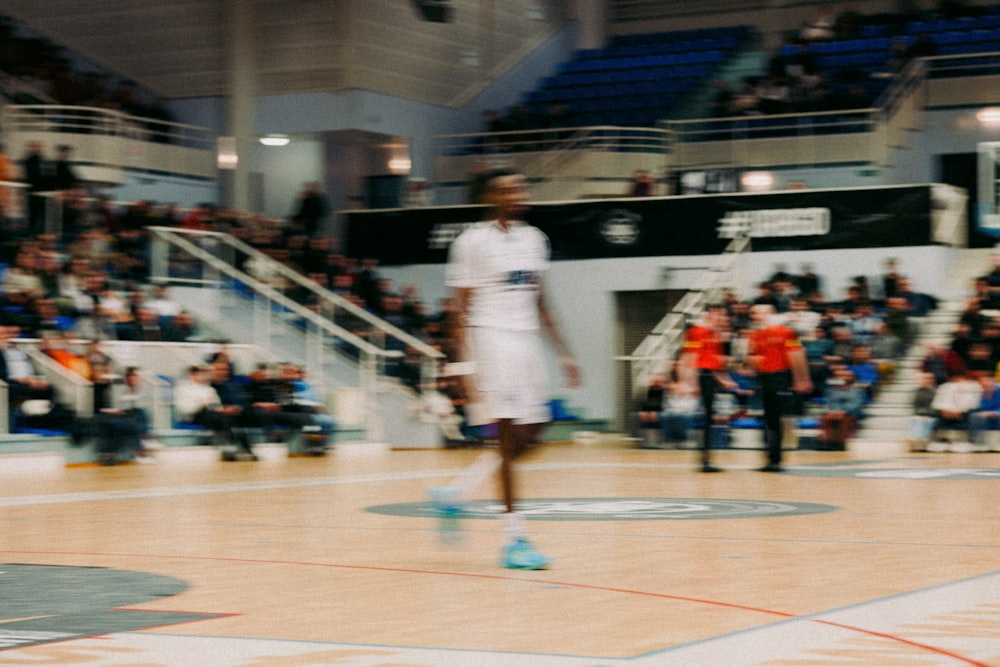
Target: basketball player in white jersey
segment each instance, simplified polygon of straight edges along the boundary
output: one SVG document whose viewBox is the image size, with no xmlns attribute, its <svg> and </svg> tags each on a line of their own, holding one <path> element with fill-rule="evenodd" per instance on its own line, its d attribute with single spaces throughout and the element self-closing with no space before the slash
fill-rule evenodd
<svg viewBox="0 0 1000 667">
<path fill-rule="evenodd" d="M 514 462 L 537 446 L 541 429 L 552 418 L 548 406 L 550 397 L 541 332 L 545 333 L 560 357 L 569 389 L 579 385 L 579 371 L 547 306 L 543 286 L 543 276 L 549 265 L 550 253 L 548 238 L 538 229 L 519 220 L 526 208 L 528 193 L 525 176 L 513 170 L 495 170 L 487 180 L 483 201 L 491 207 L 492 218 L 465 230 L 451 245 L 446 278 L 455 295 L 453 331 L 456 347 L 470 372 L 464 376 L 468 402 L 465 414 L 472 424 L 497 423 L 499 431 L 499 456 L 488 451 L 443 494 L 436 496 L 454 507 L 469 497 L 473 488 L 499 468 L 508 537 L 501 556 L 502 566 L 519 569 L 545 569 L 550 559 L 535 550 L 525 538 L 524 517 L 517 513 Z"/>
</svg>

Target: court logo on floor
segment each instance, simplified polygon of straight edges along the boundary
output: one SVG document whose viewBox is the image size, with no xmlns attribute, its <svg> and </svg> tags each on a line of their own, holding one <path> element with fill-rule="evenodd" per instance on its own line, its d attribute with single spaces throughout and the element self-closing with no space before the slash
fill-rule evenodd
<svg viewBox="0 0 1000 667">
<path fill-rule="evenodd" d="M 531 520 L 564 521 L 597 521 L 738 519 L 811 514 L 828 512 L 838 509 L 832 505 L 779 501 L 728 499 L 640 498 L 550 498 L 546 499 L 526 499 L 518 502 L 518 510 Z M 432 518 L 438 515 L 433 503 L 427 502 L 389 504 L 366 508 L 370 512 L 389 515 Z M 497 501 L 481 500 L 464 505 L 463 516 L 473 519 L 496 519 L 503 513 L 505 507 Z"/>
<path fill-rule="evenodd" d="M 133 631 L 217 617 L 218 614 L 148 611 L 124 608 L 181 593 L 188 585 L 179 579 L 149 573 L 90 567 L 54 566 L 30 564 L 0 564 L 0 644 L 0 650 L 112 633 Z"/>
</svg>

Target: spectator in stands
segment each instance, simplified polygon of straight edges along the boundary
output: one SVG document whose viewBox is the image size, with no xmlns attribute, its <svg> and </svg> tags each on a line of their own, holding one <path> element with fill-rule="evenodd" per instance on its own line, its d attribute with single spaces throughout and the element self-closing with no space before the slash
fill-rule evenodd
<svg viewBox="0 0 1000 667">
<path fill-rule="evenodd" d="M 45 290 L 38 269 L 40 254 L 36 245 L 30 244 L 22 244 L 14 259 L 14 263 L 5 270 L 0 285 L 0 297 L 4 306 L 11 306 L 21 309 L 17 311 L 8 310 L 7 313 L 20 314 L 34 313 L 35 308 L 35 301 L 45 296 Z"/>
<path fill-rule="evenodd" d="M 638 170 L 633 174 L 631 184 L 628 192 L 628 196 L 633 197 L 646 197 L 654 194 L 655 180 L 651 172 L 647 170 Z"/>
<path fill-rule="evenodd" d="M 29 235 L 33 236 L 45 231 L 46 209 L 46 197 L 42 194 L 51 190 L 51 169 L 50 164 L 43 154 L 43 148 L 41 142 L 31 141 L 26 144 L 26 154 L 22 159 L 23 179 L 27 184 L 27 214 Z"/>
<path fill-rule="evenodd" d="M 821 318 L 821 314 L 811 309 L 807 300 L 801 296 L 796 296 L 789 301 L 789 309 L 784 315 L 784 320 L 785 324 L 796 331 L 802 339 L 807 339 L 813 337 L 817 328 L 820 326 Z"/>
<path fill-rule="evenodd" d="M 950 345 L 950 349 L 957 354 L 962 361 L 963 365 L 967 367 L 969 356 L 969 351 L 975 340 L 972 334 L 971 328 L 968 324 L 960 322 L 953 331 Z"/>
<path fill-rule="evenodd" d="M 966 306 L 960 317 L 959 324 L 967 328 L 971 337 L 976 338 L 980 336 L 982 328 L 985 323 L 989 318 L 983 314 L 983 308 L 982 301 L 975 296 L 966 300 Z"/>
<path fill-rule="evenodd" d="M 881 378 L 878 365 L 872 358 L 871 346 L 861 342 L 856 342 L 853 346 L 846 366 L 853 376 L 854 384 L 865 392 L 866 400 L 870 401 L 874 398 Z"/>
<path fill-rule="evenodd" d="M 156 310 L 144 305 L 136 309 L 134 317 L 130 317 L 126 320 L 119 321 L 116 326 L 116 335 L 119 340 L 140 341 L 162 341 L 166 339 L 166 330 L 161 325 L 161 319 Z"/>
<path fill-rule="evenodd" d="M 994 376 L 983 374 L 978 379 L 982 390 L 982 394 L 979 406 L 969 415 L 969 439 L 976 451 L 987 451 L 991 448 L 987 440 L 986 432 L 990 430 L 997 430 L 1000 425 L 1000 389 Z"/>
<path fill-rule="evenodd" d="M 979 300 L 981 309 L 995 309 L 998 304 L 996 297 L 1000 297 L 1000 295 L 995 295 L 990 289 L 986 276 L 981 276 L 974 279 L 972 287 L 972 298 Z"/>
<path fill-rule="evenodd" d="M 966 367 L 967 371 L 977 377 L 988 376 L 995 377 L 997 373 L 997 365 L 994 359 L 992 347 L 987 343 L 979 339 L 974 339 L 969 347 L 966 362 Z"/>
<path fill-rule="evenodd" d="M 987 284 L 988 289 L 992 297 L 993 303 L 1000 303 L 1000 253 L 996 253 L 991 256 L 990 260 L 991 264 L 990 271 L 983 276 Z"/>
<path fill-rule="evenodd" d="M 667 394 L 667 379 L 666 375 L 659 373 L 651 377 L 642 400 L 639 405 L 636 415 L 641 437 L 640 448 L 649 449 L 658 449 L 662 443 L 666 426 L 664 413 Z"/>
<path fill-rule="evenodd" d="M 300 380 L 304 381 L 304 377 L 293 364 L 281 363 L 276 365 L 260 364 L 254 372 L 250 374 L 250 381 L 247 386 L 251 403 L 251 413 L 256 424 L 268 428 L 292 429 L 301 433 L 314 432 L 323 439 L 319 446 L 324 447 L 332 432 L 333 426 L 332 419 L 327 419 L 317 400 L 309 404 L 296 402 L 294 381 Z M 308 388 L 301 388 L 304 393 L 308 392 Z"/>
<path fill-rule="evenodd" d="M 9 405 L 14 408 L 29 400 L 42 400 L 53 401 L 55 394 L 53 386 L 38 373 L 30 359 L 24 351 L 11 342 L 19 333 L 16 327 L 0 326 L 0 380 L 8 384 Z"/>
<path fill-rule="evenodd" d="M 910 308 L 910 312 L 913 316 L 920 317 L 924 317 L 937 308 L 937 299 L 929 294 L 914 291 L 912 281 L 908 278 L 902 277 L 897 280 L 897 294 L 906 300 Z"/>
<path fill-rule="evenodd" d="M 690 385 L 682 382 L 672 382 L 667 385 L 666 397 L 663 405 L 662 420 L 662 437 L 666 446 L 675 447 L 688 441 L 688 429 L 701 414 L 698 395 L 691 391 Z M 738 376 L 733 375 L 737 382 Z"/>
<path fill-rule="evenodd" d="M 939 386 L 947 382 L 949 378 L 958 373 L 964 373 L 964 363 L 961 357 L 939 340 L 929 340 L 924 343 L 927 352 L 921 363 L 921 371 L 930 373 L 934 376 L 936 385 Z"/>
<path fill-rule="evenodd" d="M 155 311 L 162 321 L 167 323 L 179 314 L 183 309 L 179 302 L 171 297 L 169 285 L 162 283 L 153 285 L 151 297 L 145 305 Z"/>
<path fill-rule="evenodd" d="M 734 115 L 741 116 L 758 115 L 760 112 L 758 107 L 759 101 L 756 90 L 755 81 L 753 77 L 745 77 L 741 81 L 733 97 L 731 104 L 731 109 Z"/>
<path fill-rule="evenodd" d="M 709 111 L 711 117 L 718 118 L 723 118 L 735 115 L 733 108 L 734 95 L 729 81 L 724 79 L 719 79 L 714 82 L 715 93 L 709 104 Z"/>
<path fill-rule="evenodd" d="M 813 265 L 809 263 L 803 263 L 800 268 L 800 273 L 793 278 L 794 283 L 797 288 L 800 297 L 807 299 L 813 294 L 819 292 L 822 288 L 822 280 L 814 271 Z"/>
<path fill-rule="evenodd" d="M 17 193 L 13 188 L 0 184 L 0 226 L 7 233 L 13 231 L 9 226 L 10 220 L 14 217 L 17 206 Z M 19 180 L 16 168 L 14 164 L 7 155 L 5 145 L 0 142 L 0 183 L 7 182 L 15 182 Z"/>
<path fill-rule="evenodd" d="M 81 182 L 73 166 L 72 161 L 74 150 L 71 145 L 62 144 L 56 147 L 56 154 L 54 162 L 52 166 L 53 173 L 50 188 L 58 192 L 66 192 L 80 187 Z"/>
<path fill-rule="evenodd" d="M 298 227 L 302 229 L 307 236 L 313 238 L 321 229 L 329 209 L 326 197 L 322 193 L 319 182 L 311 181 L 304 185 L 303 190 L 298 194 L 296 210 L 291 217 L 291 221 Z"/>
<path fill-rule="evenodd" d="M 98 438 L 98 462 L 104 465 L 111 465 L 122 460 L 133 459 L 140 462 L 152 462 L 151 451 L 146 448 L 145 441 L 152 442 L 149 431 L 149 422 L 147 407 L 149 402 L 148 393 L 137 368 L 130 367 L 125 370 L 121 385 L 112 390 L 109 402 L 105 405 L 95 406 L 95 425 Z"/>
<path fill-rule="evenodd" d="M 327 410 L 326 403 L 309 380 L 307 371 L 304 366 L 287 363 L 282 366 L 285 375 L 291 383 L 292 393 L 291 410 L 300 412 L 309 415 L 310 422 L 307 426 L 318 428 L 318 432 L 323 438 L 323 447 L 327 445 L 332 438 L 336 428 L 336 420 Z"/>
<path fill-rule="evenodd" d="M 932 406 L 937 386 L 933 373 L 921 372 L 919 376 L 919 383 L 912 396 L 911 403 L 913 413 L 908 422 L 908 439 L 910 452 L 917 452 L 925 450 L 934 430 L 936 422 L 936 413 Z"/>
<path fill-rule="evenodd" d="M 849 317 L 853 315 L 860 305 L 869 304 L 870 302 L 868 295 L 867 285 L 864 276 L 858 276 L 853 279 L 851 284 L 845 289 L 845 297 L 839 304 L 840 309 Z"/>
<path fill-rule="evenodd" d="M 787 80 L 782 77 L 770 76 L 765 78 L 758 84 L 755 94 L 758 101 L 757 107 L 762 114 L 780 114 L 788 112 L 791 100 L 791 94 Z"/>
<path fill-rule="evenodd" d="M 995 318 L 991 318 L 984 323 L 981 332 L 981 336 L 980 340 L 990 348 L 991 352 L 991 358 L 994 369 L 1000 366 L 1000 322 Z"/>
<path fill-rule="evenodd" d="M 841 364 L 835 364 L 831 369 L 831 376 L 827 383 L 824 393 L 826 409 L 821 419 L 822 431 L 818 439 L 823 443 L 821 449 L 840 450 L 846 449 L 846 442 L 853 436 L 862 417 L 864 406 L 867 402 L 865 389 L 856 383 L 854 375 L 849 368 Z"/>
<path fill-rule="evenodd" d="M 768 279 L 757 284 L 758 294 L 752 301 L 752 305 L 766 305 L 772 307 L 777 313 L 780 301 L 776 295 L 773 283 Z"/>
<path fill-rule="evenodd" d="M 195 341 L 198 337 L 198 332 L 194 316 L 188 311 L 182 309 L 169 323 L 163 332 L 164 340 L 175 342 Z"/>
<path fill-rule="evenodd" d="M 854 346 L 854 341 L 849 327 L 844 325 L 837 325 L 830 328 L 830 336 L 832 345 L 830 355 L 838 362 L 844 364 L 848 363 Z"/>
<path fill-rule="evenodd" d="M 894 356 L 898 356 L 914 342 L 917 333 L 915 324 L 911 321 L 909 305 L 904 298 L 897 296 L 892 296 L 887 299 L 884 320 L 887 334 L 895 338 L 898 342 L 897 352 Z"/>
<path fill-rule="evenodd" d="M 202 365 L 196 365 L 188 368 L 186 376 L 177 383 L 174 390 L 174 406 L 180 419 L 185 422 L 194 424 L 213 432 L 217 444 L 227 446 L 235 443 L 251 460 L 257 460 L 252 451 L 248 433 L 241 426 L 245 411 L 244 406 L 236 403 L 224 404 L 217 390 L 210 384 L 212 368 Z"/>
<path fill-rule="evenodd" d="M 859 342 L 871 344 L 883 329 L 883 318 L 877 314 L 873 302 L 866 300 L 859 300 L 854 306 L 849 325 L 853 339 Z"/>
<path fill-rule="evenodd" d="M 899 279 L 903 277 L 898 267 L 898 260 L 893 257 L 885 259 L 884 270 L 881 280 L 883 297 L 887 302 L 889 298 L 897 296 L 899 283 Z"/>
<path fill-rule="evenodd" d="M 810 374 L 814 389 L 811 396 L 821 396 L 827 380 L 829 365 L 839 360 L 833 354 L 833 343 L 824 328 L 816 327 L 811 335 L 802 339 Z"/>
<path fill-rule="evenodd" d="M 982 388 L 976 380 L 963 368 L 953 371 L 948 380 L 937 388 L 931 407 L 935 410 L 937 421 L 936 430 L 953 429 L 967 431 L 969 424 L 969 416 L 980 404 L 982 396 Z M 939 446 L 929 445 L 928 449 L 936 451 L 942 448 Z"/>
</svg>

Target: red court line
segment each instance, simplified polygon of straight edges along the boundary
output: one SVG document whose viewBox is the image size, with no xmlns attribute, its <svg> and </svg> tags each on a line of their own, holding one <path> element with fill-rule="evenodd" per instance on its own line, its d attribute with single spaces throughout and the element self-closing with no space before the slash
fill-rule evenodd
<svg viewBox="0 0 1000 667">
<path fill-rule="evenodd" d="M 229 562 L 268 565 L 286 565 L 335 569 L 470 578 L 505 581 L 532 582 L 537 584 L 672 600 L 740 610 L 788 619 L 797 619 L 830 626 L 892 641 L 947 657 L 973 667 L 988 667 L 992 666 L 938 647 L 913 641 L 899 636 L 821 619 L 804 617 L 791 613 L 722 601 L 590 584 L 552 580 L 528 578 L 524 575 L 473 573 L 395 567 L 262 559 L 231 557 L 170 555 L 156 554 L 60 552 L 0 550 L 0 554 L 27 554 L 57 556 L 76 556 Z"/>
</svg>

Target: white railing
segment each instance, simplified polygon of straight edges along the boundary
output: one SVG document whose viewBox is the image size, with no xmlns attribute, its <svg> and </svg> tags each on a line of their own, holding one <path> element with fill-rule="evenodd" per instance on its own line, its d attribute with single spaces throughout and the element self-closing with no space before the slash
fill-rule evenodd
<svg viewBox="0 0 1000 667">
<path fill-rule="evenodd" d="M 130 115 L 116 111 L 94 107 L 55 105 L 6 105 L 0 112 L 0 124 L 9 154 L 19 156 L 24 154 L 31 143 L 38 142 L 48 151 L 60 144 L 72 145 L 74 165 L 82 179 L 105 183 L 124 183 L 126 169 L 214 180 L 217 176 L 217 137 L 214 131 L 202 127 Z"/>
<path fill-rule="evenodd" d="M 25 352 L 36 368 L 56 391 L 58 399 L 70 407 L 78 417 L 85 418 L 91 417 L 94 412 L 94 401 L 93 384 L 88 380 L 77 373 L 61 365 L 37 347 L 40 341 L 36 340 L 26 340 L 25 345 Z"/>
<path fill-rule="evenodd" d="M 57 399 L 68 406 L 77 416 L 85 418 L 93 415 L 94 405 L 93 384 L 76 373 L 62 366 L 38 349 L 41 339 L 18 339 L 11 342 L 23 349 L 35 368 L 55 390 Z M 10 419 L 9 387 L 6 382 L 0 381 L 0 434 L 10 433 Z"/>
<path fill-rule="evenodd" d="M 435 138 L 435 182 L 441 185 L 464 184 L 476 164 L 484 162 L 495 166 L 516 160 L 517 168 L 529 178 L 536 190 L 536 197 L 547 198 L 545 186 L 558 184 L 565 191 L 583 190 L 595 177 L 627 184 L 636 169 L 641 168 L 660 173 L 668 150 L 669 133 L 661 128 L 638 127 L 594 126 L 557 128 L 502 132 L 440 135 Z M 572 187 L 575 182 L 581 187 Z"/>
<path fill-rule="evenodd" d="M 434 138 L 437 155 L 501 155 L 512 152 L 570 150 L 586 149 L 594 150 L 631 152 L 662 151 L 666 136 L 662 129 L 646 127 L 591 126 L 587 127 L 560 127 L 515 131 L 440 135 Z"/>
<path fill-rule="evenodd" d="M 0 113 L 0 120 L 5 134 L 28 133 L 32 134 L 53 132 L 67 134 L 101 135 L 215 151 L 217 139 L 215 133 L 207 128 L 143 117 L 129 115 L 118 111 L 97 107 L 54 105 L 5 105 Z"/>
<path fill-rule="evenodd" d="M 742 267 L 743 254 L 750 251 L 751 246 L 749 237 L 739 237 L 732 240 L 721 255 L 717 257 L 715 264 L 703 272 L 693 287 L 689 289 L 634 350 L 631 354 L 615 359 L 630 363 L 632 392 L 644 390 L 653 376 L 658 373 L 669 373 L 680 349 L 685 331 L 690 319 L 702 313 L 706 305 L 721 302 L 727 290 L 734 289 L 740 281 L 738 277 Z"/>
<path fill-rule="evenodd" d="M 345 350 L 356 359 L 360 388 L 369 407 L 366 414 L 373 417 L 370 407 L 375 405 L 379 379 L 387 376 L 387 364 L 403 358 L 405 348 L 421 354 L 421 384 L 434 383 L 444 355 L 437 349 L 311 281 L 261 252 L 224 233 L 151 227 L 151 281 L 162 281 L 211 288 L 215 296 L 228 291 L 237 303 L 247 303 L 252 310 L 252 329 L 243 333 L 266 351 L 275 348 L 276 340 L 287 335 L 293 328 L 305 341 L 301 353 L 313 376 L 318 375 L 328 361 L 343 360 Z M 237 269 L 235 265 L 239 255 L 252 258 L 270 275 L 279 276 L 286 285 L 307 289 L 317 297 L 317 303 L 309 309 L 275 288 Z M 178 253 L 197 262 L 197 271 L 178 275 L 172 268 Z M 336 320 L 343 315 L 363 324 L 363 337 L 339 325 Z M 236 296 L 236 290 L 245 290 L 245 297 Z"/>
</svg>

